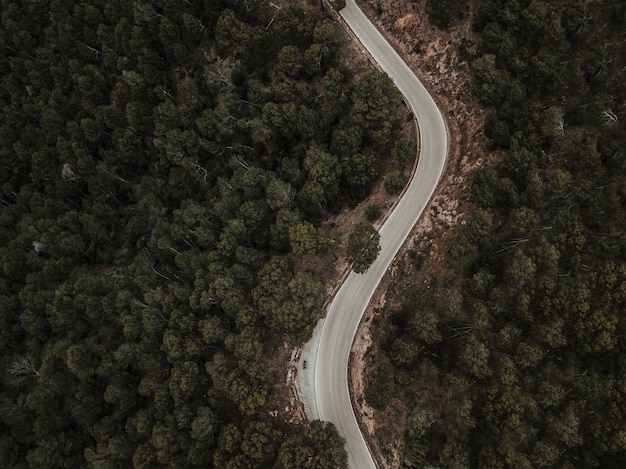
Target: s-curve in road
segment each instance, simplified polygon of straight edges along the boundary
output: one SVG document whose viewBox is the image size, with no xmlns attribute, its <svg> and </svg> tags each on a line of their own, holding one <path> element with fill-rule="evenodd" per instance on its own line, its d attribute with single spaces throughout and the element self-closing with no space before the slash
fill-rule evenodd
<svg viewBox="0 0 626 469">
<path fill-rule="evenodd" d="M 447 153 L 447 133 L 443 118 L 433 99 L 414 74 L 352 0 L 347 0 L 345 8 L 339 12 L 347 24 L 383 70 L 392 78 L 411 108 L 418 121 L 420 133 L 420 155 L 416 172 L 402 198 L 380 230 L 381 240 L 381 250 L 378 258 L 364 275 L 351 272 L 331 303 L 324 321 L 315 359 L 314 381 L 317 412 L 320 419 L 332 422 L 345 439 L 350 469 L 372 469 L 376 467 L 357 423 L 351 403 L 348 382 L 348 364 L 351 347 L 362 316 L 384 274 L 431 198 L 443 172 Z"/>
</svg>

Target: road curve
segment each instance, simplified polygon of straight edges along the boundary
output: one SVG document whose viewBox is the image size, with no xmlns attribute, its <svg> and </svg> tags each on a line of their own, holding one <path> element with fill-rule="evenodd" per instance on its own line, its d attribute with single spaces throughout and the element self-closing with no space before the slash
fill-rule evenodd
<svg viewBox="0 0 626 469">
<path fill-rule="evenodd" d="M 353 0 L 347 0 L 345 8 L 340 11 L 340 15 L 383 70 L 392 78 L 418 120 L 420 135 L 420 156 L 416 172 L 402 198 L 379 231 L 381 236 L 381 250 L 378 258 L 365 274 L 351 272 L 330 305 L 323 323 L 315 356 L 311 360 L 313 367 L 312 376 L 315 393 L 317 415 L 320 419 L 332 422 L 346 441 L 349 465 L 352 469 L 372 469 L 377 468 L 361 433 L 351 403 L 348 382 L 348 364 L 351 347 L 362 316 L 375 290 L 396 254 L 427 205 L 443 173 L 447 152 L 447 134 L 444 120 L 432 97 L 410 69 L 367 18 Z"/>
</svg>

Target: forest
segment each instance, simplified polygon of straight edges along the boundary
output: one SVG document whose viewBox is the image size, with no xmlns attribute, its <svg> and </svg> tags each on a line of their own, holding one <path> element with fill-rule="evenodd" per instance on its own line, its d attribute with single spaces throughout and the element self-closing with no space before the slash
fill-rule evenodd
<svg viewBox="0 0 626 469">
<path fill-rule="evenodd" d="M 478 42 L 464 51 L 472 69 L 473 93 L 490 112 L 483 127 L 495 154 L 501 155 L 497 163 L 484 165 L 474 173 L 469 197 L 473 207 L 445 245 L 445 269 L 435 276 L 423 270 L 428 253 L 414 253 L 410 276 L 394 286 L 400 308 L 385 310 L 375 333 L 379 349 L 367 381 L 367 403 L 384 412 L 393 401 L 407 406 L 401 453 L 403 467 L 480 468 L 622 468 L 626 459 L 626 174 L 626 132 L 624 128 L 626 105 L 626 1 L 480 0 L 477 14 L 470 20 Z M 453 13 L 441 10 L 447 2 L 430 9 L 443 27 L 459 21 Z"/>
<path fill-rule="evenodd" d="M 257 0 L 37 0 L 1 0 L 0 57 L 0 181 L 1 187 L 0 260 L 0 466 L 7 468 L 282 468 L 346 468 L 343 441 L 330 423 L 312 422 L 306 430 L 291 429 L 270 418 L 267 406 L 271 396 L 268 337 L 287 337 L 292 344 L 306 340 L 326 298 L 319 277 L 294 265 L 329 248 L 319 221 L 363 199 L 381 173 L 380 155 L 390 154 L 400 98 L 387 75 L 371 71 L 356 75 L 338 60 L 339 30 L 317 2 L 308 3 L 307 12 L 292 3 Z"/>
</svg>

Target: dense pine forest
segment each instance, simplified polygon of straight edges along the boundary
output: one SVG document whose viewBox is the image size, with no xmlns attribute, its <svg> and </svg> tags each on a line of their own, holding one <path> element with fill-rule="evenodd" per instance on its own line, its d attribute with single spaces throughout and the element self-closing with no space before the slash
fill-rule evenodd
<svg viewBox="0 0 626 469">
<path fill-rule="evenodd" d="M 0 38 L 0 153 L 1 169 L 0 280 L 0 466 L 7 468 L 272 468 L 346 468 L 346 458 L 341 439 L 331 425 L 315 421 L 306 432 L 294 432 L 273 422 L 266 409 L 270 396 L 267 337 L 286 335 L 293 344 L 306 339 L 325 299 L 321 280 L 310 272 L 294 270 L 294 258 L 307 258 L 327 248 L 320 219 L 364 198 L 379 174 L 379 155 L 391 153 L 391 133 L 400 100 L 388 76 L 371 71 L 356 77 L 337 60 L 338 31 L 316 2 L 305 12 L 291 3 L 256 0 L 88 0 L 2 0 Z"/>
<path fill-rule="evenodd" d="M 473 72 L 473 93 L 491 110 L 484 126 L 498 164 L 486 164 L 474 174 L 470 199 L 473 206 L 454 236 L 446 242 L 445 271 L 431 276 L 427 252 L 414 252 L 406 259 L 412 263 L 411 278 L 395 282 L 395 294 L 402 307 L 389 306 L 376 334 L 380 349 L 365 392 L 368 403 L 383 411 L 391 401 L 407 405 L 402 454 L 403 467 L 482 468 L 622 468 L 626 460 L 626 305 L 626 81 L 626 1 L 481 0 L 472 22 L 478 41 L 464 50 Z M 438 24 L 451 26 L 458 20 L 454 10 L 445 11 L 446 2 L 430 2 Z"/>
</svg>

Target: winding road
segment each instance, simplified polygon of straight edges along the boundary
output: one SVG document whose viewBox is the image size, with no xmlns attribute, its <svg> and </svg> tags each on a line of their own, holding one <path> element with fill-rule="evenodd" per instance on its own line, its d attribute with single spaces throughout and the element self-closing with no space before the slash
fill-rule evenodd
<svg viewBox="0 0 626 469">
<path fill-rule="evenodd" d="M 444 120 L 432 97 L 411 70 L 367 18 L 353 0 L 347 0 L 345 8 L 340 11 L 342 18 L 379 65 L 393 80 L 413 112 L 419 124 L 420 142 L 420 156 L 416 171 L 402 198 L 379 231 L 381 236 L 381 250 L 379 256 L 365 274 L 351 272 L 329 306 L 325 319 L 321 320 L 311 341 L 304 347 L 303 354 L 309 365 L 307 371 L 309 384 L 314 390 L 313 402 L 307 402 L 307 412 L 314 418 L 332 422 L 346 441 L 349 465 L 353 469 L 375 469 L 375 464 L 358 425 L 351 403 L 348 380 L 348 368 L 350 352 L 359 323 L 378 285 L 398 251 L 429 202 L 442 175 L 447 154 L 447 134 Z"/>
</svg>

